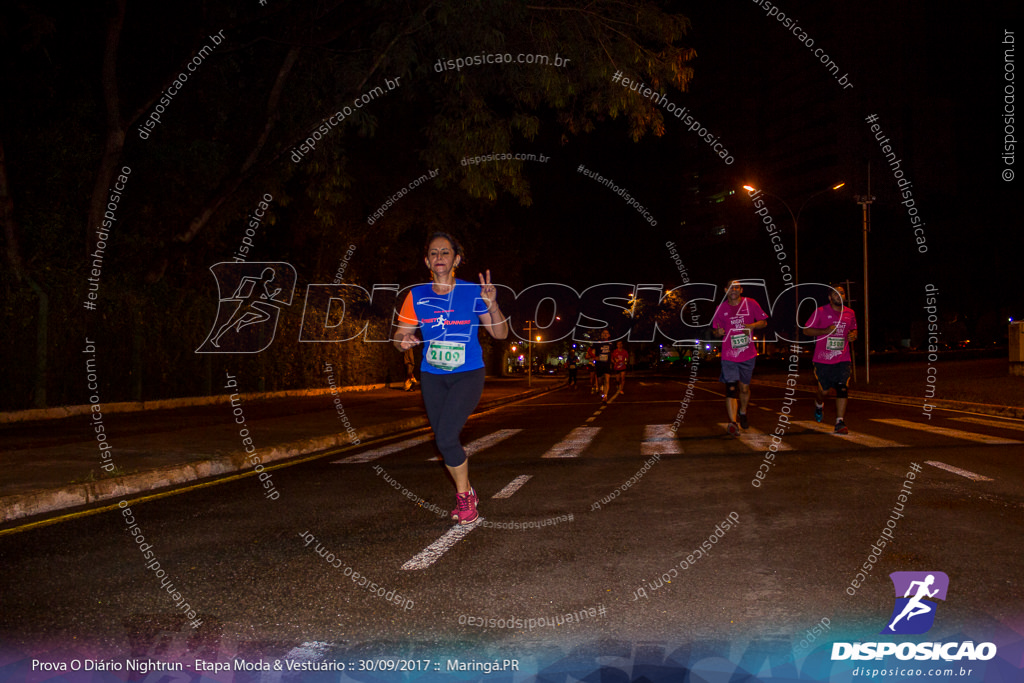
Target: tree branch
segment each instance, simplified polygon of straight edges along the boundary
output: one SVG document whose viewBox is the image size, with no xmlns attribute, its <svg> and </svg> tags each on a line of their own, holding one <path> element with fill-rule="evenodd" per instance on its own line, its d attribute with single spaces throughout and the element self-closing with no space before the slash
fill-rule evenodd
<svg viewBox="0 0 1024 683">
<path fill-rule="evenodd" d="M 103 60 L 101 80 L 106 114 L 106 140 L 90 202 L 86 228 L 87 232 L 101 223 L 108 191 L 124 146 L 125 134 L 121 119 L 119 96 L 116 73 L 117 54 L 126 10 L 126 0 L 115 0 L 116 11 L 107 24 L 106 45 Z M 86 254 L 90 251 L 90 240 L 86 239 L 85 244 Z"/>
</svg>

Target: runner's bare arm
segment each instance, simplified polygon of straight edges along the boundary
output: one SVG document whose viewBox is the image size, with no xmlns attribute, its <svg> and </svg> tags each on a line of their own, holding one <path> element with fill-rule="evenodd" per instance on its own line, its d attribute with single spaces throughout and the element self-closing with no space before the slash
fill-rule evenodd
<svg viewBox="0 0 1024 683">
<path fill-rule="evenodd" d="M 815 337 L 830 334 L 836 329 L 836 325 L 832 324 L 827 328 L 815 328 L 809 327 L 805 328 L 801 328 L 801 332 L 809 336 Z"/>
</svg>

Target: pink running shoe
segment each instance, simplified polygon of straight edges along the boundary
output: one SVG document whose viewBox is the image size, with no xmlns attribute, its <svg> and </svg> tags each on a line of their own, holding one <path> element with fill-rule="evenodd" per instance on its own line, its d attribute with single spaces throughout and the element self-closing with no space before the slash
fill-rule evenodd
<svg viewBox="0 0 1024 683">
<path fill-rule="evenodd" d="M 476 507 L 477 498 L 475 492 L 472 490 L 469 492 L 457 494 L 458 512 L 459 525 L 465 525 L 470 524 L 476 521 L 479 517 Z"/>
<path fill-rule="evenodd" d="M 456 508 L 451 511 L 451 520 L 456 521 L 460 519 L 459 508 L 458 503 L 459 499 L 459 495 L 457 493 L 457 504 Z M 474 509 L 478 502 L 478 497 L 473 487 L 469 493 L 471 497 Z"/>
</svg>

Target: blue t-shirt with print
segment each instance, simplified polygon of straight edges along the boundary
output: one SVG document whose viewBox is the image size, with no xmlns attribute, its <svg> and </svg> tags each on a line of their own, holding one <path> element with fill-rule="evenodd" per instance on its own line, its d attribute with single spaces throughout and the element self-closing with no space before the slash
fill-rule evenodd
<svg viewBox="0 0 1024 683">
<path fill-rule="evenodd" d="M 448 374 L 454 372 L 464 372 L 483 368 L 482 348 L 479 342 L 479 316 L 487 311 L 487 303 L 481 298 L 481 285 L 456 279 L 455 285 L 449 293 L 437 294 L 430 283 L 412 287 L 403 305 L 399 319 L 407 324 L 419 324 L 422 337 L 425 343 L 421 371 L 433 374 Z"/>
</svg>

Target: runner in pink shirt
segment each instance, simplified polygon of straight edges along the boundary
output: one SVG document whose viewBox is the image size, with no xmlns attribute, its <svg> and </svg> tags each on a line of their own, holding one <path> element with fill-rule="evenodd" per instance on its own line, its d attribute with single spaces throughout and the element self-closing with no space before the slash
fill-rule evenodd
<svg viewBox="0 0 1024 683">
<path fill-rule="evenodd" d="M 624 342 L 620 341 L 616 343 L 616 348 L 611 354 L 611 359 L 612 371 L 618 381 L 618 394 L 624 394 L 624 387 L 629 354 L 624 347 Z"/>
<path fill-rule="evenodd" d="M 726 406 L 729 419 L 728 432 L 735 437 L 739 432 L 739 428 L 748 429 L 747 408 L 750 395 L 750 383 L 757 353 L 752 334 L 754 330 L 764 328 L 767 324 L 767 316 L 756 301 L 742 296 L 742 284 L 736 279 L 727 284 L 726 299 L 718 306 L 712 321 L 712 331 L 718 337 L 723 338 L 721 356 L 721 372 L 720 381 L 726 384 Z"/>
<path fill-rule="evenodd" d="M 848 398 L 847 382 L 850 376 L 851 362 L 849 343 L 857 339 L 857 325 L 855 313 L 845 306 L 846 293 L 843 287 L 836 285 L 830 295 L 830 304 L 818 308 L 805 324 L 804 334 L 817 338 L 813 360 L 818 387 L 815 403 L 815 420 L 822 422 L 825 393 L 831 388 L 835 388 L 837 417 L 834 431 L 838 434 L 848 434 L 844 419 Z"/>
</svg>

